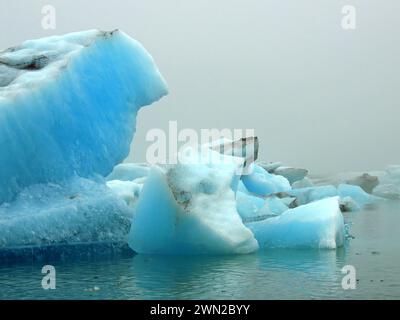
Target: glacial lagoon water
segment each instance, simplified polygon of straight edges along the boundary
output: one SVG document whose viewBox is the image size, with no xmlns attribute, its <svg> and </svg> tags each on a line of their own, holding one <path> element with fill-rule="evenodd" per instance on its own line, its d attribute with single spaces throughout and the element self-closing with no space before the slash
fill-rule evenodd
<svg viewBox="0 0 400 320">
<path fill-rule="evenodd" d="M 41 285 L 42 276 L 41 269 L 44 263 L 36 263 L 0 264 L 0 299 L 400 299 L 400 202 L 387 201 L 376 207 L 353 213 L 344 213 L 346 222 L 350 224 L 350 236 L 345 247 L 334 250 L 268 250 L 254 254 L 238 256 L 206 256 L 180 257 L 136 255 L 117 258 L 100 258 L 92 260 L 45 261 L 56 268 L 56 290 L 44 290 Z M 356 270 L 357 285 L 355 290 L 344 290 L 341 285 L 344 274 L 340 270 L 346 265 L 353 265 Z"/>
</svg>

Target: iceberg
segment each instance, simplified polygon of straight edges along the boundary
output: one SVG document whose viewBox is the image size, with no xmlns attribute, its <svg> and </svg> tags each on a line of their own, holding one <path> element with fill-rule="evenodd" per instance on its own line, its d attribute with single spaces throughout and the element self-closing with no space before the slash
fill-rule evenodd
<svg viewBox="0 0 400 320">
<path fill-rule="evenodd" d="M 0 52 L 0 134 L 0 203 L 11 200 L 25 187 L 38 183 L 59 182 L 76 174 L 81 177 L 89 178 L 95 175 L 107 176 L 116 164 L 121 163 L 129 153 L 131 141 L 135 130 L 135 118 L 140 107 L 150 104 L 167 94 L 166 83 L 154 63 L 153 59 L 139 43 L 120 31 L 104 32 L 96 30 L 87 31 L 27 41 L 18 46 Z"/>
<path fill-rule="evenodd" d="M 18 194 L 13 202 L 0 204 L 0 251 L 5 249 L 14 250 L 39 247 L 63 245 L 65 244 L 72 245 L 96 243 L 126 243 L 133 214 L 133 210 L 126 205 L 124 201 L 110 190 L 105 184 L 83 178 L 75 177 L 62 183 L 56 184 L 51 183 L 31 185 Z"/>
<path fill-rule="evenodd" d="M 363 190 L 360 186 L 345 184 L 340 184 L 338 187 L 338 191 L 341 198 L 345 198 L 349 197 L 354 200 L 357 204 L 358 206 L 362 207 L 368 205 L 374 204 L 379 198 L 375 196 L 371 195 Z"/>
<path fill-rule="evenodd" d="M 17 252 L 31 252 L 36 248 L 54 248 L 64 251 L 66 246 L 97 245 L 126 246 L 134 210 L 141 188 L 139 182 L 111 181 L 107 182 L 104 178 L 128 155 L 135 128 L 136 114 L 141 107 L 156 101 L 167 93 L 167 86 L 152 58 L 139 43 L 120 31 L 104 32 L 94 30 L 28 41 L 0 53 L 0 257 L 12 255 Z M 144 171 L 136 176 L 144 176 Z"/>
<path fill-rule="evenodd" d="M 188 148 L 187 159 L 177 164 L 162 168 L 156 166 L 152 167 L 140 195 L 132 222 L 128 243 L 135 252 L 149 254 L 240 254 L 253 252 L 258 249 L 258 244 L 252 233 L 242 222 L 241 218 L 236 209 L 235 194 L 231 187 L 232 182 L 239 167 L 244 165 L 243 159 L 234 157 L 226 156 L 211 150 L 213 160 L 204 159 L 202 153 L 193 148 Z M 220 158 L 221 162 L 215 161 Z"/>
<path fill-rule="evenodd" d="M 296 197 L 296 205 L 298 206 L 307 204 L 314 201 L 320 200 L 325 198 L 334 197 L 339 195 L 338 191 L 335 186 L 331 185 L 321 186 L 311 187 L 296 189 L 291 190 L 287 192 L 290 196 Z"/>
<path fill-rule="evenodd" d="M 288 167 L 280 166 L 273 171 L 274 174 L 283 176 L 284 177 L 288 180 L 290 184 L 292 184 L 303 179 L 307 176 L 308 172 L 309 171 L 305 169 Z"/>
<path fill-rule="evenodd" d="M 392 165 L 387 167 L 385 171 L 379 178 L 379 184 L 373 190 L 373 194 L 380 197 L 388 199 L 400 199 L 400 165 Z"/>
<path fill-rule="evenodd" d="M 292 188 L 295 189 L 305 188 L 312 187 L 314 186 L 313 182 L 307 177 L 306 177 L 302 179 L 294 182 L 292 185 Z"/>
<path fill-rule="evenodd" d="M 278 216 L 261 221 L 245 224 L 253 233 L 259 244 L 260 248 L 310 248 L 333 249 L 343 245 L 345 235 L 344 220 L 339 207 L 339 197 L 332 197 L 307 204 L 287 211 Z"/>
<path fill-rule="evenodd" d="M 370 194 L 372 194 L 375 187 L 379 184 L 379 180 L 377 176 L 374 176 L 367 173 L 362 173 L 364 174 L 355 177 L 346 181 L 347 184 L 354 185 L 361 187 L 364 191 Z"/>
<path fill-rule="evenodd" d="M 363 192 L 361 188 L 350 185 L 313 187 L 305 169 L 282 167 L 280 163 L 254 163 L 258 155 L 258 137 L 243 138 L 236 141 L 222 139 L 199 146 L 189 146 L 177 154 L 178 162 L 161 166 L 145 164 L 122 163 L 128 154 L 135 129 L 136 115 L 140 108 L 156 101 L 167 93 L 167 86 L 152 58 L 140 44 L 120 31 L 106 32 L 91 30 L 83 32 L 28 41 L 0 53 L 0 259 L 11 252 L 48 248 L 63 251 L 66 246 L 101 245 L 120 248 L 128 245 L 135 253 L 180 255 L 207 254 L 245 254 L 255 252 L 260 248 L 291 247 L 335 248 L 343 244 L 344 232 L 343 217 L 338 206 L 352 210 L 360 203 L 366 204 L 376 198 Z M 397 171 L 393 168 L 387 172 L 397 177 Z"/>
<path fill-rule="evenodd" d="M 252 164 L 250 170 L 250 174 L 242 176 L 241 180 L 248 191 L 257 195 L 264 196 L 270 195 L 275 193 L 284 192 L 291 190 L 291 187 L 289 182 L 285 177 L 268 173 L 267 171 L 260 166 L 256 164 Z"/>
<path fill-rule="evenodd" d="M 260 217 L 259 211 L 263 208 L 265 204 L 265 200 L 259 197 L 254 196 L 240 191 L 236 192 L 236 205 L 237 211 L 244 222 L 246 222 L 263 218 L 263 216 Z"/>
</svg>

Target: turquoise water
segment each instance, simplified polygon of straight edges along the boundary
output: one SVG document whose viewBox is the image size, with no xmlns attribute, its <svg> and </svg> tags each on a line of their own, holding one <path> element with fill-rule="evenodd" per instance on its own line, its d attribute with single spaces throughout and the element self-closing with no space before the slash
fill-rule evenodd
<svg viewBox="0 0 400 320">
<path fill-rule="evenodd" d="M 0 267 L 0 299 L 336 299 L 381 299 L 400 298 L 400 202 L 386 202 L 375 208 L 355 213 L 345 213 L 345 220 L 351 224 L 350 234 L 354 237 L 348 240 L 345 247 L 337 250 L 269 250 L 255 254 L 241 256 L 217 257 L 164 257 L 137 255 L 129 257 L 65 262 L 47 261 L 56 267 L 56 290 L 44 290 L 41 286 L 43 263 L 9 265 Z M 344 265 L 353 265 L 356 269 L 357 287 L 353 290 L 344 290 L 341 285 L 343 275 L 341 270 Z"/>
</svg>

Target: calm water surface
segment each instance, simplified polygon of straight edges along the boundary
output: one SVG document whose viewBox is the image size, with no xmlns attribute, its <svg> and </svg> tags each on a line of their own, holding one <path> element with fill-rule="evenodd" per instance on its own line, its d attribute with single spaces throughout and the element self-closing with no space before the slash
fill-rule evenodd
<svg viewBox="0 0 400 320">
<path fill-rule="evenodd" d="M 381 299 L 400 298 L 400 202 L 386 202 L 376 208 L 355 213 L 345 213 L 346 221 L 351 225 L 350 234 L 355 238 L 349 239 L 345 247 L 337 250 L 268 250 L 255 254 L 241 256 L 217 257 L 165 257 L 138 255 L 125 258 L 67 262 L 47 261 L 57 269 L 57 288 L 53 290 L 43 290 L 41 284 L 43 263 L 0 266 L 0 299 L 336 299 Z M 353 290 L 343 290 L 341 284 L 343 276 L 341 267 L 351 264 L 357 269 L 357 288 Z"/>
</svg>

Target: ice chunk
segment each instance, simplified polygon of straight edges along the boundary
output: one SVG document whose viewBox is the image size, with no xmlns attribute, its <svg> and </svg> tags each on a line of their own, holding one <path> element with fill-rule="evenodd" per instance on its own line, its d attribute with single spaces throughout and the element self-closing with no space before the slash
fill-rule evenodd
<svg viewBox="0 0 400 320">
<path fill-rule="evenodd" d="M 359 206 L 363 206 L 375 203 L 379 198 L 369 194 L 364 191 L 361 187 L 353 185 L 344 184 L 340 184 L 338 187 L 338 191 L 341 198 L 351 197 Z"/>
<path fill-rule="evenodd" d="M 149 170 L 149 166 L 146 164 L 126 163 L 116 165 L 110 175 L 106 178 L 109 180 L 113 180 L 132 181 L 139 178 L 146 177 L 148 174 Z"/>
<path fill-rule="evenodd" d="M 126 242 L 133 214 L 133 210 L 126 205 L 124 201 L 117 196 L 101 182 L 97 182 L 82 178 L 74 177 L 60 184 L 38 184 L 25 188 L 12 203 L 3 203 L 0 207 L 0 251 L 4 249 L 18 250 L 40 246 L 76 245 L 81 244 Z"/>
<path fill-rule="evenodd" d="M 371 194 L 372 193 L 374 188 L 379 184 L 379 180 L 377 176 L 373 176 L 367 173 L 365 173 L 352 179 L 346 181 L 347 184 L 359 186 L 366 192 Z"/>
<path fill-rule="evenodd" d="M 167 93 L 166 85 L 151 57 L 139 43 L 120 31 L 106 32 L 93 30 L 28 41 L 0 53 L 0 181 L 0 203 L 11 200 L 22 188 L 36 183 L 58 182 L 75 174 L 84 177 L 90 177 L 96 174 L 107 176 L 116 164 L 120 163 L 129 154 L 131 141 L 135 128 L 135 118 L 140 107 L 154 102 Z"/>
<path fill-rule="evenodd" d="M 252 174 L 242 176 L 243 183 L 248 191 L 258 195 L 265 196 L 276 193 L 280 192 L 284 192 L 292 189 L 288 180 L 282 176 L 271 174 L 261 167 L 256 164 L 252 164 Z"/>
<path fill-rule="evenodd" d="M 258 162 L 259 167 L 260 166 L 267 171 L 267 172 L 272 173 L 278 168 L 282 166 L 282 163 L 280 162 Z"/>
<path fill-rule="evenodd" d="M 237 210 L 242 219 L 245 223 L 253 221 L 258 221 L 263 220 L 272 216 L 278 215 L 289 209 L 287 205 L 284 202 L 284 201 L 274 196 L 268 197 L 264 199 L 260 197 L 238 191 L 236 195 L 236 204 Z"/>
<path fill-rule="evenodd" d="M 272 196 L 273 197 L 268 197 L 266 200 L 266 206 L 268 206 L 271 212 L 275 213 L 276 214 L 280 214 L 284 212 L 289 209 L 288 205 L 285 203 L 288 198 L 279 199 L 278 197 Z M 295 199 L 291 199 L 290 198 L 289 203 L 294 200 Z"/>
<path fill-rule="evenodd" d="M 301 180 L 307 176 L 308 172 L 308 170 L 299 168 L 285 167 L 281 166 L 283 167 L 279 167 L 273 171 L 274 174 L 283 176 L 284 177 L 292 184 L 297 181 Z"/>
<path fill-rule="evenodd" d="M 159 254 L 220 254 L 249 253 L 258 249 L 258 244 L 250 230 L 244 226 L 236 208 L 235 195 L 231 188 L 232 180 L 237 170 L 238 165 L 237 160 L 229 162 L 225 160 L 219 163 L 214 160 L 207 163 L 194 149 L 190 154 L 194 161 L 179 163 L 164 170 L 157 167 L 152 167 L 141 193 L 136 209 L 129 237 L 129 246 L 138 253 Z M 226 157 L 218 153 L 220 157 Z"/>
<path fill-rule="evenodd" d="M 264 205 L 265 204 L 265 200 L 261 198 L 238 191 L 236 194 L 236 204 L 237 210 L 239 214 L 242 218 L 243 219 L 253 218 L 257 213 Z"/>
<path fill-rule="evenodd" d="M 296 189 L 286 192 L 290 195 L 296 197 L 296 205 L 298 206 L 310 203 L 311 202 L 319 200 L 326 198 L 337 196 L 339 195 L 338 190 L 333 186 L 329 185 L 327 186 L 319 186 L 306 188 Z"/>
<path fill-rule="evenodd" d="M 306 177 L 302 179 L 293 183 L 292 186 L 293 189 L 305 188 L 312 187 L 314 186 L 313 182 L 307 177 Z"/>
<path fill-rule="evenodd" d="M 361 206 L 355 201 L 351 197 L 347 196 L 346 197 L 340 198 L 340 208 L 342 212 L 352 212 L 359 211 L 361 208 Z"/>
<path fill-rule="evenodd" d="M 378 186 L 374 188 L 373 193 L 374 195 L 389 199 L 400 199 L 400 165 L 392 165 L 387 167 L 386 171 L 382 174 L 380 178 L 379 177 L 380 182 Z"/>
<path fill-rule="evenodd" d="M 297 208 L 288 210 L 279 216 L 261 221 L 246 224 L 253 232 L 261 248 L 322 248 L 333 249 L 343 245 L 345 232 L 343 216 L 340 211 L 339 206 L 338 197 L 333 197 L 314 202 Z"/>
</svg>

